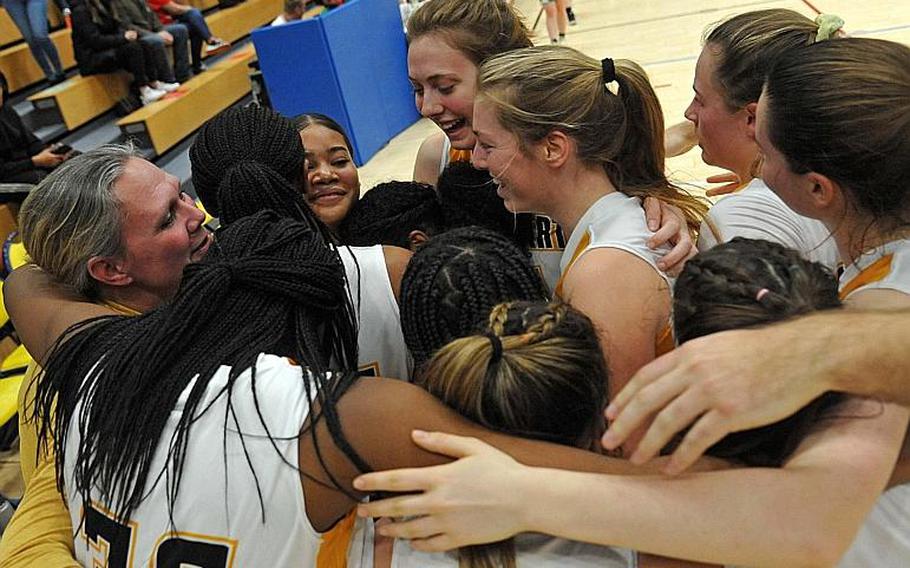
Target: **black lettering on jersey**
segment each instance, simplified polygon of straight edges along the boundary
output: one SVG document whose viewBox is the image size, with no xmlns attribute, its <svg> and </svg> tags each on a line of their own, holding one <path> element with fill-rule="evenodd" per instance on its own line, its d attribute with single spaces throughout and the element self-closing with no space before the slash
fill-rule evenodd
<svg viewBox="0 0 910 568">
<path fill-rule="evenodd" d="M 158 545 L 155 552 L 155 568 L 181 568 L 189 566 L 201 568 L 226 568 L 229 564 L 229 560 L 231 556 L 231 548 L 225 544 L 190 540 L 176 536 L 165 540 Z"/>
<path fill-rule="evenodd" d="M 548 217 L 540 215 L 535 215 L 533 221 L 533 231 L 534 229 L 532 249 L 543 250 L 561 250 L 565 248 L 566 241 L 561 227 L 554 221 Z"/>
<path fill-rule="evenodd" d="M 365 377 L 381 377 L 380 369 L 378 360 L 370 363 L 363 365 L 358 369 L 358 375 Z"/>
<path fill-rule="evenodd" d="M 126 568 L 132 565 L 131 550 L 135 536 L 133 530 L 136 524 L 125 525 L 116 521 L 107 514 L 96 508 L 94 504 L 90 504 L 85 509 L 85 517 L 83 530 L 86 538 L 91 544 L 93 549 L 99 551 L 102 557 L 106 557 L 106 567 L 111 568 Z"/>
</svg>

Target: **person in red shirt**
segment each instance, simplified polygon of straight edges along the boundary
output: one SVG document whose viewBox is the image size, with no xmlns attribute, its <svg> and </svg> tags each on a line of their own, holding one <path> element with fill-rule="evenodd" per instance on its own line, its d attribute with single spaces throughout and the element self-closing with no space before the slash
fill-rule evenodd
<svg viewBox="0 0 910 568">
<path fill-rule="evenodd" d="M 201 60 L 203 45 L 205 43 L 205 53 L 209 55 L 223 51 L 229 48 L 230 44 L 214 36 L 209 29 L 201 12 L 197 9 L 178 2 L 174 0 L 146 0 L 149 7 L 158 17 L 162 24 L 169 24 L 175 22 L 182 23 L 188 27 L 191 47 L 191 58 L 193 73 L 198 74 L 206 69 Z"/>
</svg>

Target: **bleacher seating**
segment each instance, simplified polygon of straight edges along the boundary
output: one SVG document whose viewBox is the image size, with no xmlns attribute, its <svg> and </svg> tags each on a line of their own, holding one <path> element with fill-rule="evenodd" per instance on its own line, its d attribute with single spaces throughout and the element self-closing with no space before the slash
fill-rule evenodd
<svg viewBox="0 0 910 568">
<path fill-rule="evenodd" d="M 47 88 L 28 98 L 38 110 L 56 112 L 69 132 L 110 110 L 128 92 L 129 76 L 126 72 L 106 75 L 94 75 L 89 77 L 75 76 L 61 84 Z M 133 135 L 148 131 L 151 144 L 159 154 L 200 126 L 205 119 L 196 119 L 199 113 L 191 112 L 184 114 L 173 109 L 165 111 L 157 107 L 153 112 L 142 109 L 118 122 L 124 131 Z M 251 29 L 268 22 L 282 10 L 283 0 L 247 0 L 239 5 L 207 14 L 207 20 L 215 35 L 232 42 L 248 35 Z M 247 80 L 246 90 L 238 94 L 237 71 L 223 76 L 219 80 L 227 79 L 224 96 L 216 93 L 221 89 L 207 81 L 190 80 L 181 90 L 182 96 L 186 96 L 198 86 L 207 85 L 206 90 L 214 92 L 216 101 L 229 105 L 249 92 L 249 85 Z M 188 104 L 197 104 L 204 107 L 211 104 L 206 98 L 197 99 L 194 93 L 191 98 L 179 104 L 178 109 Z M 174 128 L 166 125 L 177 116 L 187 124 Z M 199 4 L 216 5 L 215 0 L 195 0 Z M 162 112 L 163 126 L 156 125 L 158 111 Z M 189 130 L 174 142 L 172 134 L 186 131 L 189 126 Z M 31 57 L 26 58 L 37 69 Z M 68 42 L 70 55 L 73 49 Z M 198 77 L 204 79 L 208 72 Z M 69 30 L 60 30 L 66 32 L 68 41 Z"/>
<path fill-rule="evenodd" d="M 250 89 L 247 64 L 256 57 L 253 47 L 249 45 L 233 53 L 202 74 L 183 84 L 177 92 L 142 108 L 121 119 L 117 123 L 125 135 L 139 138 L 152 147 L 157 155 L 162 154 L 198 129 L 202 124 L 249 93 Z"/>
<path fill-rule="evenodd" d="M 22 37 L 20 32 L 13 22 L 6 10 L 0 7 L 0 46 L 6 46 L 22 40 Z"/>
<path fill-rule="evenodd" d="M 32 57 L 28 45 L 22 42 L 0 51 L 0 68 L 7 78 L 11 93 L 38 82 L 45 78 L 41 69 Z M 71 30 L 64 28 L 49 34 L 56 47 L 65 70 L 75 66 L 75 61 L 71 39 Z"/>
<path fill-rule="evenodd" d="M 218 0 L 189 0 L 188 4 L 194 7 L 203 12 L 209 10 L 218 6 Z"/>
<path fill-rule="evenodd" d="M 243 37 L 249 35 L 251 30 L 272 21 L 283 9 L 284 4 L 283 0 L 247 0 L 238 5 L 206 14 L 206 21 L 213 34 L 229 42 L 234 42 Z"/>
<path fill-rule="evenodd" d="M 0 6 L 0 46 L 5 47 L 23 40 L 20 30 L 15 25 L 11 18 L 5 9 Z M 62 15 L 57 7 L 53 2 L 48 2 L 48 18 L 51 30 L 63 26 L 63 19 Z"/>
<path fill-rule="evenodd" d="M 48 88 L 27 98 L 38 110 L 55 110 L 59 115 L 67 130 L 71 131 L 113 108 L 119 100 L 127 95 L 131 76 L 125 72 L 96 75 L 86 77 L 77 75 L 60 84 Z"/>
</svg>

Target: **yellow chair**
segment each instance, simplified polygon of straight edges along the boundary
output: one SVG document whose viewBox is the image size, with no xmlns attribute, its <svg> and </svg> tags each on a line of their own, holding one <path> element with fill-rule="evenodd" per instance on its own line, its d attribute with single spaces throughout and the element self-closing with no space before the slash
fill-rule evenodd
<svg viewBox="0 0 910 568">
<path fill-rule="evenodd" d="M 27 368 L 32 359 L 24 346 L 18 344 L 15 349 L 0 362 L 0 449 L 5 449 L 11 446 L 18 434 L 18 422 L 16 418 L 18 403 L 18 394 Z M 19 343 L 3 303 L 2 288 L 3 284 L 0 280 L 0 341 L 10 338 L 17 344 Z"/>
</svg>

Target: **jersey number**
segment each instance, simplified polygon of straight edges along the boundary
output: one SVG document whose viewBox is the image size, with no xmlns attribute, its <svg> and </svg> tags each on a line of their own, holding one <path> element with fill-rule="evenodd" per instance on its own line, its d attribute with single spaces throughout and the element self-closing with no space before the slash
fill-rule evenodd
<svg viewBox="0 0 910 568">
<path fill-rule="evenodd" d="M 177 568 L 189 566 L 201 568 L 228 568 L 233 562 L 233 543 L 212 542 L 210 537 L 199 535 L 188 536 L 180 533 L 172 533 L 161 537 L 153 552 L 154 562 L 149 565 L 158 568 Z M 84 531 L 87 539 L 100 556 L 106 559 L 106 565 L 110 568 L 123 568 L 132 567 L 134 562 L 133 553 L 134 541 L 138 527 L 134 522 L 123 524 L 115 520 L 109 515 L 89 505 L 85 510 Z"/>
</svg>

